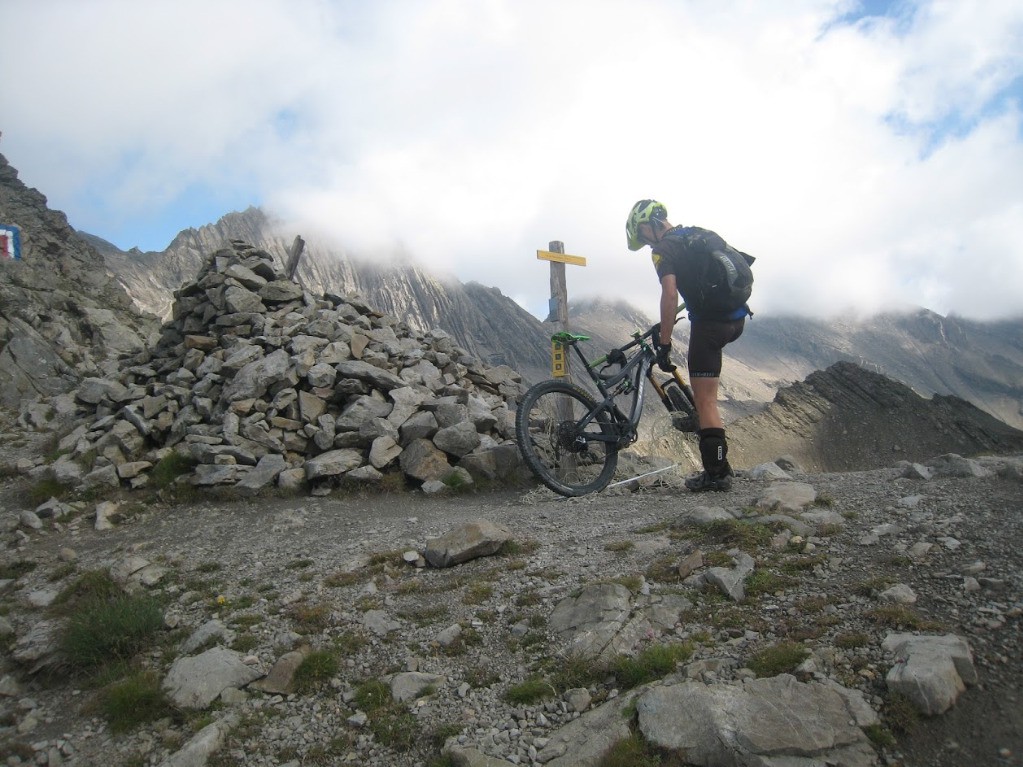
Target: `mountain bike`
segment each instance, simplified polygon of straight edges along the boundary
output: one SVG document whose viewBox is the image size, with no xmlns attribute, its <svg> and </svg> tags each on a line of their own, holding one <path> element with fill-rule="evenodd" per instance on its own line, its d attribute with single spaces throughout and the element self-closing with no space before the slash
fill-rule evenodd
<svg viewBox="0 0 1023 767">
<path fill-rule="evenodd" d="M 645 332 L 635 331 L 632 341 L 588 362 L 578 344 L 590 340 L 587 336 L 563 332 L 552 335 L 552 341 L 562 345 L 567 359 L 573 349 L 599 393 L 600 400 L 574 382 L 556 378 L 538 383 L 528 390 L 519 404 L 516 416 L 516 436 L 523 460 L 540 481 L 558 494 L 573 497 L 600 491 L 608 485 L 617 466 L 618 452 L 636 441 L 644 402 L 645 384 L 648 380 L 671 416 L 673 428 L 683 432 L 697 432 L 699 425 L 692 390 L 677 368 L 669 379 L 661 384 L 653 374 L 656 356 L 652 338 L 659 326 L 655 325 Z"/>
</svg>

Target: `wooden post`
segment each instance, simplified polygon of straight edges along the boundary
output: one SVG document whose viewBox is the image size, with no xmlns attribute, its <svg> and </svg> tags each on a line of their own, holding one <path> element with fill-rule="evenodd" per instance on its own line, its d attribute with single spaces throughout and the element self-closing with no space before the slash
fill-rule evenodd
<svg viewBox="0 0 1023 767">
<path fill-rule="evenodd" d="M 289 280 L 293 280 L 304 248 L 305 242 L 301 237 L 297 235 L 289 252 L 288 261 L 286 267 L 286 272 Z"/>
<path fill-rule="evenodd" d="M 569 331 L 566 268 L 565 262 L 550 261 L 550 303 L 548 320 L 554 323 L 556 332 L 565 332 Z M 564 377 L 568 382 L 572 381 L 570 366 L 570 356 L 567 349 L 563 349 Z M 563 241 L 550 241 L 548 247 L 550 253 L 565 254 Z"/>
<path fill-rule="evenodd" d="M 567 287 L 566 280 L 566 263 L 585 267 L 586 259 L 580 256 L 566 255 L 562 241 L 550 241 L 548 251 L 537 251 L 537 258 L 550 261 L 550 276 L 551 296 L 549 302 L 549 313 L 545 321 L 553 323 L 557 332 L 568 332 L 569 328 Z M 552 345 L 552 374 L 556 377 L 564 377 L 571 381 L 571 374 L 568 366 L 569 360 L 568 350 L 556 343 Z"/>
<path fill-rule="evenodd" d="M 568 317 L 566 267 L 564 262 L 550 261 L 550 295 L 551 295 L 548 320 L 554 322 L 558 332 L 568 331 Z M 548 250 L 553 253 L 564 254 L 564 244 L 560 241 L 550 241 Z"/>
</svg>

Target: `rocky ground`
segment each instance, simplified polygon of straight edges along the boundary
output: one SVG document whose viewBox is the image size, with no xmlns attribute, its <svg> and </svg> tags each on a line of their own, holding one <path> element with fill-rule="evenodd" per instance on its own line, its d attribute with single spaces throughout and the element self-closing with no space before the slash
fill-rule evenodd
<svg viewBox="0 0 1023 767">
<path fill-rule="evenodd" d="M 790 476 L 816 490 L 815 510 L 831 520 L 799 538 L 775 525 L 770 539 L 733 539 L 694 523 L 715 506 L 741 520 L 756 522 L 758 501 L 776 480 L 740 477 L 729 494 L 689 495 L 671 473 L 640 489 L 617 488 L 595 497 L 565 500 L 533 487 L 437 498 L 409 492 L 228 499 L 208 495 L 134 496 L 78 501 L 69 517 L 28 525 L 30 485 L 9 470 L 0 482 L 0 511 L 4 539 L 0 623 L 7 634 L 0 685 L 0 753 L 9 765 L 429 765 L 456 764 L 440 752 L 445 740 L 471 750 L 463 764 L 538 764 L 560 728 L 622 692 L 614 675 L 589 680 L 571 693 L 556 687 L 568 661 L 566 637 L 552 628 L 551 616 L 562 601 L 594 583 L 622 583 L 636 596 L 680 594 L 693 603 L 675 625 L 651 641 L 690 641 L 696 650 L 679 674 L 698 665 L 721 682 L 745 676 L 758 652 L 786 640 L 799 643 L 813 653 L 796 676 L 831 680 L 862 693 L 896 741 L 878 747 L 878 765 L 1023 765 L 1023 650 L 1019 636 L 1023 602 L 1023 483 L 1018 459 L 980 461 L 988 476 L 936 476 L 929 480 L 904 478 L 901 469 Z M 195 713 L 174 714 L 123 733 L 115 733 L 94 704 L 109 679 L 70 674 L 60 666 L 34 675 L 14 655 L 32 628 L 53 618 L 55 597 L 85 573 L 115 569 L 133 556 L 158 568 L 145 589 L 162 600 L 166 627 L 158 647 L 135 662 L 164 675 L 178 657 L 217 645 L 235 649 L 261 676 L 296 649 L 328 650 L 342 662 L 322 683 L 283 693 L 244 688 Z M 884 677 L 894 661 L 881 642 L 895 630 L 959 635 L 969 642 L 978 679 L 942 716 L 917 718 L 894 706 Z M 443 569 L 410 562 L 434 539 L 481 517 L 506 528 L 514 538 L 500 553 Z M 698 549 L 704 570 L 735 546 L 757 562 L 742 603 L 685 585 L 678 569 Z M 365 714 L 368 684 L 410 670 L 437 677 L 385 714 Z M 209 722 L 221 722 L 224 743 L 209 757 L 188 757 L 185 746 Z M 552 682 L 551 695 L 537 702 L 509 702 L 508 692 L 538 676 Z M 96 530 L 95 508 L 102 499 L 121 503 L 109 529 Z M 7 444 L 25 452 L 29 444 L 7 432 Z M 210 636 L 192 639 L 203 626 Z"/>
</svg>

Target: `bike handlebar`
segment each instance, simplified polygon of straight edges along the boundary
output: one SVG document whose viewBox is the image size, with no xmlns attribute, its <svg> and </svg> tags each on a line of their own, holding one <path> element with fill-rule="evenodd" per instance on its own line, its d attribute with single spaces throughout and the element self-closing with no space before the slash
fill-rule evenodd
<svg viewBox="0 0 1023 767">
<path fill-rule="evenodd" d="M 644 332 L 636 331 L 633 333 L 634 339 L 626 344 L 613 349 L 603 356 L 588 363 L 589 367 L 594 368 L 604 365 L 610 361 L 610 357 L 616 352 L 624 353 L 627 350 L 641 343 L 646 339 L 652 336 L 655 330 L 659 328 L 660 323 L 656 323 Z M 676 311 L 675 318 L 676 324 L 680 315 L 686 308 L 686 304 L 683 302 Z M 613 376 L 598 372 L 597 375 L 602 378 L 607 378 Z"/>
</svg>

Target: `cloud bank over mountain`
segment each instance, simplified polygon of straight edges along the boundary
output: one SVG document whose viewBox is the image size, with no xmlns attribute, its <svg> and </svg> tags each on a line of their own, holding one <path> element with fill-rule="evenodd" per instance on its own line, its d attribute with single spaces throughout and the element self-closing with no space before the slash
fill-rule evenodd
<svg viewBox="0 0 1023 767">
<path fill-rule="evenodd" d="M 498 287 L 538 315 L 546 315 L 547 267 L 533 253 L 555 238 L 590 262 L 569 272 L 570 295 L 615 296 L 653 310 L 657 285 L 647 257 L 625 249 L 624 218 L 635 199 L 653 196 L 667 203 L 673 223 L 704 225 L 758 258 L 755 310 L 771 313 L 837 314 L 912 305 L 984 319 L 1020 314 L 1023 289 L 1023 148 L 1020 105 L 1023 88 L 1023 8 L 1008 0 L 971 7 L 922 0 L 896 3 L 802 0 L 778 7 L 729 2 L 558 3 L 445 0 L 365 4 L 324 0 L 148 4 L 103 0 L 88 3 L 11 1 L 4 16 L 18 32 L 0 52 L 6 94 L 1 151 L 74 225 L 125 247 L 162 250 L 177 232 L 255 203 L 281 216 L 302 236 L 324 238 L 357 255 L 408 254 L 436 269 Z"/>
</svg>

